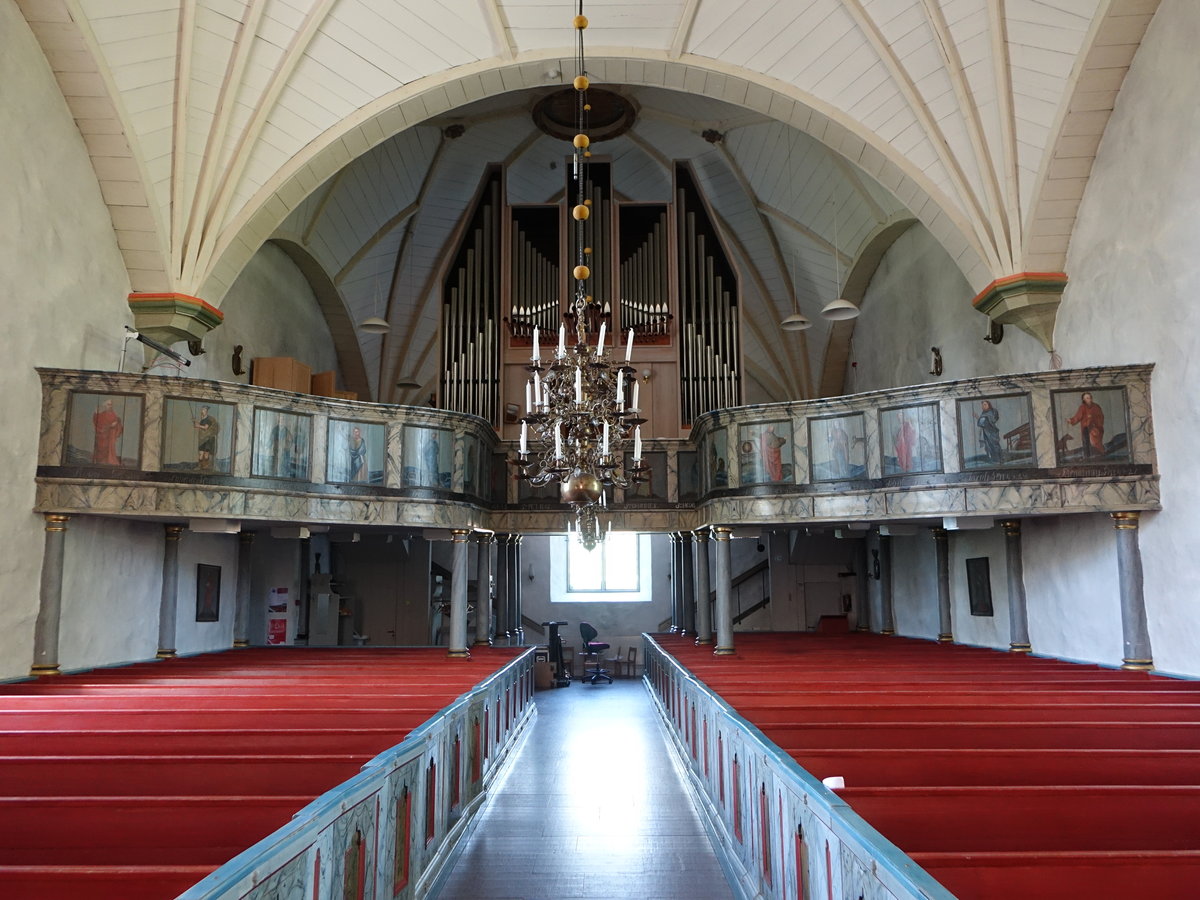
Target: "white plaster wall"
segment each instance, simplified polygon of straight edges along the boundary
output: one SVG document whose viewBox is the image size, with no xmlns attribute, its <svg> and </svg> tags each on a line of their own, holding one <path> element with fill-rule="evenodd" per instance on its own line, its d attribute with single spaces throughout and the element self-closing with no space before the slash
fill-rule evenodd
<svg viewBox="0 0 1200 900">
<path fill-rule="evenodd" d="M 308 282 L 286 254 L 273 245 L 265 243 L 251 259 L 221 302 L 224 322 L 203 339 L 204 355 L 192 358 L 192 366 L 183 373 L 191 377 L 246 383 L 250 380 L 250 362 L 253 357 L 290 356 L 311 367 L 314 373 L 337 369 L 336 351 L 326 322 Z M 235 375 L 232 369 L 233 348 L 242 345 L 243 374 Z M 174 368 L 165 366 L 152 370 L 157 373 L 174 373 Z M 185 344 L 178 344 L 174 349 L 185 352 Z"/>
<path fill-rule="evenodd" d="M 1154 362 L 1154 409 L 1163 512 L 1143 516 L 1141 534 L 1150 635 L 1156 665 L 1163 670 L 1200 676 L 1200 513 L 1200 479 L 1196 479 L 1196 449 L 1200 434 L 1200 397 L 1194 387 L 1200 370 L 1200 242 L 1200 107 L 1194 96 L 1200 80 L 1200 14 L 1194 0 L 1163 0 L 1132 63 L 1098 153 L 1069 249 L 1067 269 L 1070 280 L 1057 320 L 1055 343 L 1067 366 Z M 1046 591 L 1052 583 L 1071 582 L 1073 593 L 1100 598 L 1101 607 L 1087 616 L 1116 615 L 1107 599 L 1115 587 L 1115 562 L 1097 565 L 1093 554 L 1055 553 L 1055 571 L 1033 574 L 1028 588 Z M 1083 656 L 1119 663 L 1122 648 L 1106 644 L 1084 648 Z M 1110 521 L 1091 528 L 1089 538 L 1112 554 L 1114 539 Z M 1066 578 L 1062 560 L 1069 560 L 1073 570 Z M 1081 542 L 1060 549 L 1079 552 Z"/>
<path fill-rule="evenodd" d="M 904 232 L 884 255 L 866 291 L 855 326 L 850 361 L 855 364 L 846 377 L 846 393 L 850 393 L 908 385 L 969 378 L 1002 372 L 1015 373 L 1048 369 L 1049 356 L 1035 339 L 1010 326 L 999 346 L 983 341 L 988 319 L 971 307 L 974 293 L 953 260 L 923 225 L 917 223 Z M 931 375 L 931 347 L 939 347 L 943 361 L 942 376 Z"/>
<path fill-rule="evenodd" d="M 634 645 L 639 647 L 638 659 L 642 658 L 640 633 L 657 631 L 659 624 L 671 615 L 671 567 L 672 549 L 667 534 L 650 535 L 651 552 L 641 554 L 648 565 L 652 600 L 644 602 L 552 602 L 552 597 L 561 597 L 565 590 L 562 567 L 551 565 L 551 543 L 562 540 L 560 536 L 542 535 L 525 536 L 521 545 L 522 575 L 522 602 L 524 615 L 535 621 L 568 621 L 560 632 L 567 644 L 578 648 L 580 644 L 579 622 L 587 621 L 597 628 L 600 640 L 608 642 L 614 650 Z M 527 641 L 542 640 L 537 634 L 526 632 Z M 534 580 L 527 578 L 532 565 Z"/>
<path fill-rule="evenodd" d="M 176 650 L 181 654 L 202 652 L 232 647 L 236 597 L 238 535 L 200 534 L 184 531 L 180 541 L 177 598 Z M 196 622 L 196 568 L 199 563 L 221 567 L 219 621 L 206 623 Z"/>
<path fill-rule="evenodd" d="M 71 519 L 66 537 L 61 626 L 58 661 L 64 671 L 153 658 L 157 651 L 165 532 L 162 524 L 83 517 Z"/>
<path fill-rule="evenodd" d="M 1123 651 L 1114 531 L 1110 517 L 1103 514 L 1025 519 L 1022 526 L 1022 547 L 1031 645 L 1035 653 L 1115 665 L 1121 662 Z"/>
<path fill-rule="evenodd" d="M 0 679 L 26 675 L 32 662 L 33 627 L 37 612 L 44 537 L 42 516 L 32 514 L 41 393 L 34 366 L 114 369 L 119 362 L 129 286 L 110 220 L 80 136 L 45 59 L 15 3 L 0 2 L 0 185 L 4 198 L 0 227 L 0 297 L 4 298 L 5 317 L 3 386 L 5 427 L 0 432 L 0 579 L 6 588 L 0 608 Z M 104 582 L 114 591 L 151 581 L 142 561 L 113 542 L 115 554 L 101 553 L 91 560 L 85 576 L 70 580 L 76 593 Z M 131 634 L 107 652 L 99 647 L 100 634 L 72 636 L 68 649 L 71 665 L 129 658 L 143 645 Z M 75 539 L 68 532 L 67 573 L 73 568 L 72 547 L 91 538 Z M 74 519 L 70 526 L 76 537 L 90 531 L 86 524 Z M 121 570 L 114 557 L 122 557 L 135 571 Z M 78 594 L 70 601 L 75 608 L 90 601 Z"/>
<path fill-rule="evenodd" d="M 916 536 L 891 536 L 892 595 L 895 631 L 901 636 L 937 639 L 940 627 L 938 608 L 935 548 L 928 529 L 921 529 Z"/>
<path fill-rule="evenodd" d="M 257 533 L 253 546 L 251 573 L 251 594 L 248 606 L 248 639 L 251 645 L 264 645 L 266 641 L 266 614 L 271 588 L 284 587 L 288 589 L 290 617 L 288 631 L 289 644 L 294 640 L 298 623 L 298 611 L 297 600 L 300 588 L 300 543 L 298 539 L 278 539 L 271 537 L 268 530 Z"/>
<path fill-rule="evenodd" d="M 956 642 L 981 646 L 1007 649 L 1010 642 L 1009 615 L 1005 539 L 1002 528 L 997 526 L 987 530 L 973 531 L 950 531 L 948 537 L 952 630 Z M 966 559 L 988 557 L 993 616 L 972 616 L 967 581 Z"/>
</svg>

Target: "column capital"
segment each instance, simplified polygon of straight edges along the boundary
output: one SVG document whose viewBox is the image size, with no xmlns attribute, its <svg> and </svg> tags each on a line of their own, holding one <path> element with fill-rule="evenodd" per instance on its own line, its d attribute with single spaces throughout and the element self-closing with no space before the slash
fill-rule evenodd
<svg viewBox="0 0 1200 900">
<path fill-rule="evenodd" d="M 942 527 L 934 527 L 929 530 L 935 541 L 948 541 L 948 531 Z"/>
<path fill-rule="evenodd" d="M 712 531 L 713 539 L 717 541 L 730 541 L 733 529 L 731 526 L 713 526 Z"/>
<path fill-rule="evenodd" d="M 691 531 L 682 531 L 678 533 L 679 539 L 682 544 L 690 544 L 694 536 Z"/>
<path fill-rule="evenodd" d="M 707 531 L 699 530 L 701 531 L 692 532 L 694 540 L 698 543 L 705 543 L 710 540 L 710 536 Z"/>
<path fill-rule="evenodd" d="M 1008 536 L 1020 536 L 1021 532 L 1021 520 L 1017 519 L 1008 519 L 997 522 L 1003 530 L 1004 534 Z"/>
<path fill-rule="evenodd" d="M 1114 522 L 1114 527 L 1119 530 L 1131 530 L 1139 528 L 1140 511 L 1124 511 L 1122 512 L 1113 512 L 1110 515 Z"/>
<path fill-rule="evenodd" d="M 471 534 L 471 529 L 452 529 L 451 532 L 452 538 L 452 542 L 457 543 L 468 541 Z"/>
<path fill-rule="evenodd" d="M 68 529 L 66 524 L 71 516 L 64 514 L 52 513 L 50 514 L 45 514 L 45 531 L 50 532 L 64 532 Z"/>
<path fill-rule="evenodd" d="M 249 545 L 253 543 L 255 539 L 255 532 L 241 531 L 239 534 L 239 543 L 245 545 Z"/>
<path fill-rule="evenodd" d="M 180 541 L 184 525 L 171 523 L 164 525 L 165 536 L 167 541 Z"/>
</svg>

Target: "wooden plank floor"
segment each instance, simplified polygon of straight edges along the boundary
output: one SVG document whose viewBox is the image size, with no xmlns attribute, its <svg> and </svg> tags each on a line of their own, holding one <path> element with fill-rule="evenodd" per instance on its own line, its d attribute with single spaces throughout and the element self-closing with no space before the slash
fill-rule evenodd
<svg viewBox="0 0 1200 900">
<path fill-rule="evenodd" d="M 488 898 L 617 900 L 626 897 L 723 899 L 732 895 L 697 813 L 669 754 L 666 738 L 642 681 L 629 679 L 595 687 L 576 683 L 567 688 L 539 691 L 535 696 L 538 716 L 503 782 L 497 785 L 479 821 L 438 895 L 441 900 Z"/>
</svg>

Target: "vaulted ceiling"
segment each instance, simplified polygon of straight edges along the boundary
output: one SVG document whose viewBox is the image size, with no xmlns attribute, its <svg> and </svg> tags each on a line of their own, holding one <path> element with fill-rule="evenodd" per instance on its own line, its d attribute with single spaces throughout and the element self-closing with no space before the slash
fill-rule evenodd
<svg viewBox="0 0 1200 900">
<path fill-rule="evenodd" d="M 528 113 L 534 101 L 573 76 L 571 3 L 505 0 L 16 0 L 44 50 L 91 155 L 135 292 L 176 291 L 220 305 L 230 285 L 263 242 L 274 240 L 324 278 L 334 339 L 356 362 L 378 399 L 406 399 L 394 386 L 401 375 L 431 382 L 436 365 L 437 309 L 432 286 L 442 254 L 489 163 L 508 163 L 510 200 L 543 203 L 561 189 L 564 144 L 538 132 Z M 633 130 L 596 148 L 612 160 L 619 189 L 638 200 L 667 199 L 672 160 L 690 160 L 743 277 L 747 373 L 775 400 L 815 395 L 839 338 L 817 315 L 826 301 L 910 222 L 921 221 L 959 265 L 971 292 L 1012 273 L 1063 271 L 1073 222 L 1109 112 L 1158 0 L 646 0 L 589 0 L 586 58 L 593 82 L 621 91 L 641 108 Z M 377 310 L 393 323 L 387 339 L 361 334 L 352 324 Z M 795 305 L 818 325 L 798 336 L 777 329 Z"/>
</svg>

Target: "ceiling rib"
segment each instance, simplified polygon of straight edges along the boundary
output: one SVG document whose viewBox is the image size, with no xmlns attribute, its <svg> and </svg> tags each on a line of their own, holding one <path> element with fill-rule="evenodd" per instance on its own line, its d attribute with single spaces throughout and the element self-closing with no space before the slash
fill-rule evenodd
<svg viewBox="0 0 1200 900">
<path fill-rule="evenodd" d="M 1016 270 L 1023 270 L 1023 217 L 1020 205 L 1020 187 L 1015 117 L 1005 4 L 1007 0 L 988 0 L 989 29 L 1001 140 L 1005 203 L 1007 208 L 1011 242 Z"/>
<path fill-rule="evenodd" d="M 265 10 L 266 0 L 251 0 L 246 15 L 239 24 L 231 55 L 227 61 L 203 155 L 199 179 L 189 212 L 182 250 L 181 286 L 191 291 L 203 279 L 197 278 L 200 248 L 206 227 L 215 226 L 209 215 L 209 205 L 217 176 L 216 170 L 222 165 L 224 137 L 238 106 L 234 101 L 242 83 L 242 77 L 249 60 L 258 26 Z"/>
<path fill-rule="evenodd" d="M 207 267 L 214 252 L 221 224 L 232 198 L 236 185 L 240 182 L 253 151 L 272 111 L 290 79 L 337 0 L 318 0 L 307 13 L 301 26 L 295 33 L 275 70 L 267 87 L 260 96 L 250 119 L 243 128 L 240 137 L 228 164 L 224 167 L 216 203 L 210 217 L 212 234 L 206 233 L 200 261 L 201 267 Z M 254 33 L 248 43 L 253 44 Z"/>
<path fill-rule="evenodd" d="M 1001 270 L 995 240 L 977 197 L 970 186 L 941 130 L 904 66 L 863 6 L 860 0 L 842 0 L 845 8 L 854 18 L 903 95 L 911 111 L 923 128 L 939 159 L 952 181 L 970 225 L 970 234 L 963 236 L 971 239 L 977 251 L 995 271 Z"/>
<path fill-rule="evenodd" d="M 955 94 L 959 113 L 964 119 L 976 164 L 985 192 L 993 234 L 999 237 L 997 249 L 1001 252 L 1001 261 L 1011 273 L 1013 269 L 1013 248 L 1010 225 L 996 176 L 995 168 L 985 138 L 975 97 L 965 79 L 962 61 L 940 5 L 934 0 L 921 0 L 926 17 L 935 36 L 942 62 Z M 1006 85 L 996 85 L 997 91 L 1006 89 Z"/>
<path fill-rule="evenodd" d="M 172 278 L 177 281 L 182 277 L 182 248 L 184 213 L 187 199 L 185 193 L 185 167 L 188 128 L 187 122 L 190 105 L 190 90 L 192 74 L 192 59 L 194 44 L 195 0 L 182 0 L 179 11 L 172 143 L 171 178 L 170 260 Z"/>
</svg>

